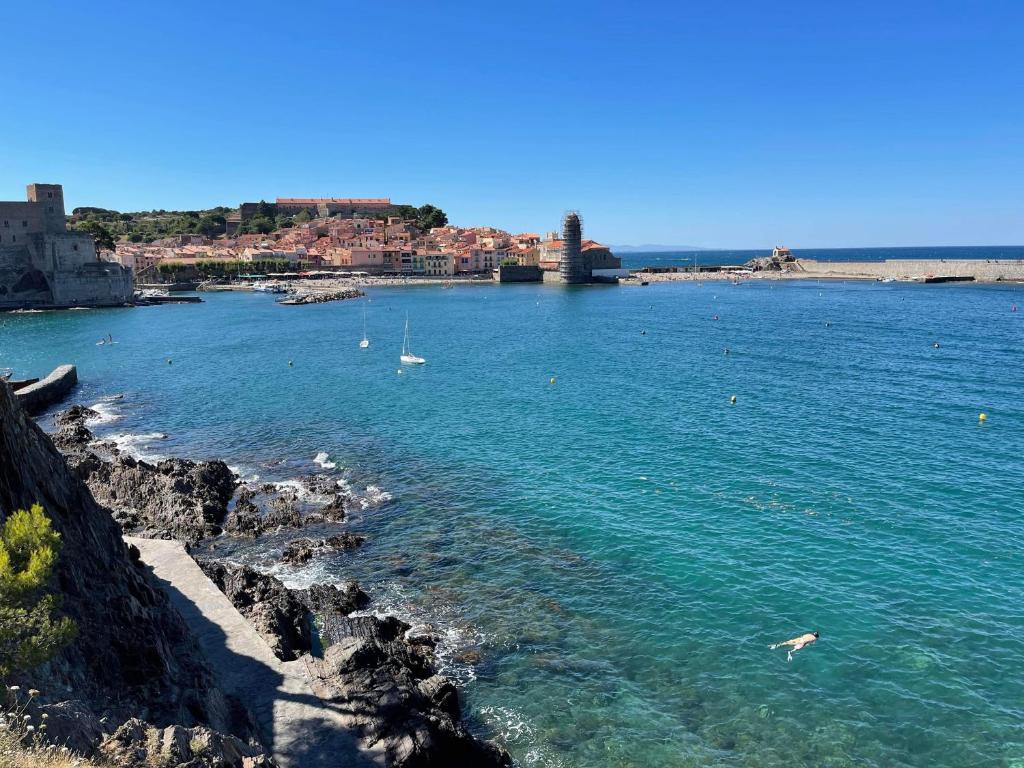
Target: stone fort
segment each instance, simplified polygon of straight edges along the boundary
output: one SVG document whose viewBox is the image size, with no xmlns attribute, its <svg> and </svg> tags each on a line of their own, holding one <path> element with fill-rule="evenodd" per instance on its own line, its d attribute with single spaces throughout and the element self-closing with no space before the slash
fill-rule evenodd
<svg viewBox="0 0 1024 768">
<path fill-rule="evenodd" d="M 119 264 L 100 260 L 92 235 L 67 230 L 62 186 L 55 184 L 29 184 L 27 188 L 27 202 L 0 202 L 0 309 L 120 305 L 132 300 L 133 288 L 131 271 Z"/>
</svg>

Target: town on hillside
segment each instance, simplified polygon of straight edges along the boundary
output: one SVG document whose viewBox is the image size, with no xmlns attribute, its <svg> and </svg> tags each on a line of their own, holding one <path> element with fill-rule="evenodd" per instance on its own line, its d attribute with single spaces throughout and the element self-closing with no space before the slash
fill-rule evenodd
<svg viewBox="0 0 1024 768">
<path fill-rule="evenodd" d="M 449 225 L 443 212 L 432 206 L 419 207 L 393 205 L 388 198 L 278 198 L 275 203 L 243 203 L 236 212 L 223 217 L 223 232 L 177 234 L 148 242 L 114 241 L 112 259 L 133 270 L 137 283 L 170 282 L 230 275 L 240 268 L 253 272 L 327 271 L 364 273 L 368 275 L 443 278 L 490 274 L 504 266 L 529 267 L 542 272 L 558 272 L 564 242 L 556 232 L 514 234 L 490 226 L 464 227 Z M 581 250 L 594 270 L 618 270 L 622 264 L 607 246 L 591 240 L 581 240 Z"/>
</svg>

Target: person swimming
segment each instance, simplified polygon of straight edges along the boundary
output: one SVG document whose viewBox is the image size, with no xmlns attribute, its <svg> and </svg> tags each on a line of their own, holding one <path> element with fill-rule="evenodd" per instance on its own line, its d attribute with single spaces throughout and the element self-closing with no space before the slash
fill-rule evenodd
<svg viewBox="0 0 1024 768">
<path fill-rule="evenodd" d="M 819 637 L 819 632 L 814 631 L 783 642 L 770 645 L 768 649 L 773 650 L 782 647 L 789 646 L 786 660 L 791 662 L 793 653 L 800 650 L 816 641 Z"/>
</svg>

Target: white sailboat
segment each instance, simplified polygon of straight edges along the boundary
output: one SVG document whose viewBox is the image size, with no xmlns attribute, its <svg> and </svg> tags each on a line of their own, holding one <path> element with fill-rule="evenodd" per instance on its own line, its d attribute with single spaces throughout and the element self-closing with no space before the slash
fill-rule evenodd
<svg viewBox="0 0 1024 768">
<path fill-rule="evenodd" d="M 368 348 L 370 343 L 367 336 L 366 331 L 366 322 L 365 305 L 363 308 L 363 329 L 364 331 L 362 340 L 359 342 L 359 346 L 362 350 Z"/>
<path fill-rule="evenodd" d="M 407 314 L 402 352 L 400 359 L 401 363 L 406 364 L 423 364 L 426 362 L 424 358 L 417 356 L 412 353 L 409 341 L 410 336 L 409 331 L 409 321 Z"/>
</svg>

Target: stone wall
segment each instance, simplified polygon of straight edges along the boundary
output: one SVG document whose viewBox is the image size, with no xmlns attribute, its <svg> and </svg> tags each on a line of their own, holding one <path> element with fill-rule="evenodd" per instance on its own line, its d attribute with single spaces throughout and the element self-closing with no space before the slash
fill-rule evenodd
<svg viewBox="0 0 1024 768">
<path fill-rule="evenodd" d="M 63 365 L 58 367 L 45 378 L 35 383 L 19 389 L 15 393 L 18 402 L 28 414 L 34 415 L 61 401 L 67 396 L 77 383 L 77 371 L 74 365 Z"/>
<path fill-rule="evenodd" d="M 541 282 L 543 278 L 540 268 L 535 266 L 501 265 L 497 270 L 497 280 L 502 283 L 515 282 Z"/>
</svg>

